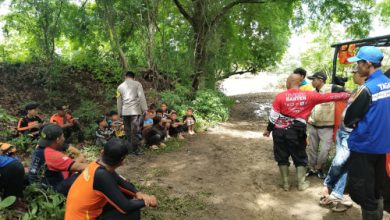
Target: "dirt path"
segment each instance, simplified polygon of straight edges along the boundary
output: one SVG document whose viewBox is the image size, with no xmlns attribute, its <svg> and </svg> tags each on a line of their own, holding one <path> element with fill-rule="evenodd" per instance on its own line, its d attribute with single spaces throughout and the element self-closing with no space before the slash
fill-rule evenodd
<svg viewBox="0 0 390 220">
<path fill-rule="evenodd" d="M 147 214 L 146 219 L 266 219 L 300 219 L 314 220 L 321 219 L 360 219 L 360 210 L 355 206 L 345 213 L 336 214 L 318 205 L 319 193 L 321 189 L 321 181 L 315 177 L 310 178 L 313 187 L 303 192 L 297 192 L 294 184 L 290 192 L 285 192 L 278 187 L 279 179 L 278 167 L 273 159 L 272 146 L 272 140 L 262 137 L 261 133 L 265 126 L 265 117 L 259 119 L 253 114 L 254 110 L 259 108 L 254 102 L 267 103 L 273 98 L 273 94 L 257 95 L 235 97 L 240 103 L 236 104 L 232 110 L 231 120 L 211 129 L 207 132 L 190 137 L 185 145 L 175 152 L 158 154 L 149 154 L 143 157 L 131 157 L 129 165 L 121 170 L 124 175 L 147 187 L 157 187 L 156 195 L 159 195 L 159 189 L 167 192 L 159 197 L 169 195 L 178 199 L 169 201 L 174 202 L 184 198 L 191 198 L 185 203 L 180 203 L 180 207 L 163 209 L 151 215 Z M 290 166 L 290 178 L 295 181 L 295 170 Z M 201 202 L 192 203 L 192 200 L 197 200 L 201 194 Z M 262 109 L 267 110 L 268 106 L 261 106 Z M 388 214 L 384 219 L 390 219 Z M 195 207 L 182 207 L 186 205 Z M 131 172 L 132 167 L 135 171 Z"/>
</svg>

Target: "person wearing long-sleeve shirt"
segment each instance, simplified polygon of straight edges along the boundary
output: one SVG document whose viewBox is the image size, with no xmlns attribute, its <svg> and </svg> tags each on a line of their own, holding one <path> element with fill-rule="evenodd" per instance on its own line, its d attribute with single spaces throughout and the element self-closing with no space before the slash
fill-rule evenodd
<svg viewBox="0 0 390 220">
<path fill-rule="evenodd" d="M 274 155 L 279 167 L 282 178 L 282 183 L 284 190 L 288 191 L 290 187 L 288 177 L 289 157 L 291 156 L 297 169 L 298 187 L 299 190 L 304 190 L 309 187 L 309 183 L 305 179 L 307 161 L 306 146 L 306 122 L 313 108 L 318 104 L 333 101 L 344 100 L 348 99 L 350 95 L 344 92 L 338 93 L 333 93 L 321 94 L 316 92 L 299 90 L 300 78 L 298 74 L 292 74 L 288 77 L 286 85 L 288 90 L 277 95 L 273 103 L 273 106 L 269 118 L 267 129 L 263 134 L 264 136 L 268 137 L 272 131 L 274 146 Z"/>
<path fill-rule="evenodd" d="M 118 114 L 123 117 L 124 123 L 124 128 L 127 140 L 131 143 L 133 150 L 134 155 L 142 155 L 143 153 L 139 147 L 140 141 L 137 135 L 141 133 L 141 123 L 143 120 L 143 115 L 147 109 L 147 104 L 144 93 L 143 88 L 140 82 L 134 80 L 135 74 L 129 70 L 126 74 L 126 78 L 124 82 L 117 88 L 117 102 Z"/>
<path fill-rule="evenodd" d="M 390 153 L 390 136 L 389 138 L 390 122 L 389 112 L 390 106 L 390 79 L 385 76 L 381 70 L 381 63 L 384 57 L 382 52 L 378 48 L 371 46 L 365 46 L 360 48 L 356 56 L 348 59 L 349 62 L 357 62 L 358 75 L 368 77 L 363 86 L 359 89 L 358 94 L 355 100 L 348 108 L 344 120 L 345 126 L 353 128 L 348 140 L 348 146 L 350 150 L 350 156 L 348 162 L 349 188 L 351 199 L 361 206 L 363 219 L 383 219 L 383 199 L 382 194 L 385 175 L 385 167 L 386 153 Z"/>
<path fill-rule="evenodd" d="M 78 220 L 113 219 L 117 220 L 126 219 L 140 219 L 140 209 L 146 206 L 157 207 L 157 199 L 153 196 L 147 195 L 137 191 L 135 186 L 116 173 L 115 170 L 122 165 L 128 151 L 122 140 L 113 138 L 105 145 L 101 160 L 95 161 L 88 165 L 88 166 L 75 181 L 69 192 L 66 205 L 65 220 Z"/>
</svg>

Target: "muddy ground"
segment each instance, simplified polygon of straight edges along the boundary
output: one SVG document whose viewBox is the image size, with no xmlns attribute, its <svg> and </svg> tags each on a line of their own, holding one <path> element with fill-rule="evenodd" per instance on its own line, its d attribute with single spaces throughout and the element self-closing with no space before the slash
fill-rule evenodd
<svg viewBox="0 0 390 220">
<path fill-rule="evenodd" d="M 286 192 L 278 187 L 279 179 L 278 167 L 273 159 L 272 144 L 272 139 L 262 137 L 267 115 L 263 113 L 269 110 L 274 93 L 263 93 L 233 97 L 237 100 L 231 112 L 231 119 L 205 132 L 191 137 L 179 148 L 171 152 L 149 153 L 142 157 L 130 157 L 126 166 L 121 169 L 121 173 L 147 191 L 155 193 L 160 201 L 160 208 L 144 212 L 145 219 L 238 219 L 242 220 L 251 219 L 317 220 L 322 219 L 336 220 L 340 219 L 360 219 L 360 210 L 356 205 L 345 213 L 333 213 L 328 209 L 318 206 L 319 195 L 322 185 L 322 181 L 316 177 L 310 177 L 311 187 L 303 192 L 299 192 L 294 184 L 290 192 Z M 290 166 L 290 179 L 295 181 L 295 170 Z M 386 214 L 384 219 L 390 219 L 390 215 Z"/>
</svg>

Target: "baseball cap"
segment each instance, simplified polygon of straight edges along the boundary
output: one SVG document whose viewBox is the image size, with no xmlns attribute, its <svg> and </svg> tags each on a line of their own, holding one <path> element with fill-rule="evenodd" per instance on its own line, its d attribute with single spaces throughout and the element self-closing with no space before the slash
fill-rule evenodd
<svg viewBox="0 0 390 220">
<path fill-rule="evenodd" d="M 51 144 L 52 144 L 53 141 L 60 137 L 63 133 L 63 132 L 62 128 L 57 125 L 53 124 L 49 124 L 45 126 L 44 126 L 41 132 L 41 137 L 39 140 L 38 145 L 42 146 L 47 146 Z"/>
<path fill-rule="evenodd" d="M 37 103 L 29 103 L 25 105 L 25 109 L 26 111 L 30 110 L 35 109 L 39 106 Z"/>
<path fill-rule="evenodd" d="M 316 78 L 317 79 L 323 79 L 321 80 L 326 81 L 327 79 L 327 75 L 325 73 L 321 72 L 317 72 L 315 73 L 311 76 L 308 77 L 308 79 L 312 80 Z"/>
<path fill-rule="evenodd" d="M 373 63 L 381 63 L 381 60 L 382 62 L 384 56 L 383 55 L 379 48 L 372 46 L 364 46 L 360 48 L 356 56 L 348 58 L 348 62 L 357 62 L 361 60 L 367 61 Z"/>
<path fill-rule="evenodd" d="M 107 164 L 108 165 L 113 166 L 117 165 L 125 158 L 128 153 L 128 149 L 123 140 L 116 138 L 111 138 L 104 146 L 104 152 L 102 158 L 103 162 Z"/>
</svg>

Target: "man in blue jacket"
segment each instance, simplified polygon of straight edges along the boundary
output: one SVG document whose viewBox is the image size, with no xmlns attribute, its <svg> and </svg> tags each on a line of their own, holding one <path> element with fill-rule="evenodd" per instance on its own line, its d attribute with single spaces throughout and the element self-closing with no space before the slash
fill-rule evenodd
<svg viewBox="0 0 390 220">
<path fill-rule="evenodd" d="M 383 201 L 382 192 L 385 175 L 385 154 L 390 152 L 390 80 L 382 72 L 380 68 L 383 58 L 383 54 L 378 48 L 371 46 L 361 47 L 357 55 L 348 59 L 349 62 L 357 62 L 358 68 L 358 74 L 363 77 L 367 76 L 366 82 L 357 92 L 357 97 L 347 110 L 344 120 L 346 127 L 354 128 L 347 142 L 351 152 L 348 164 L 348 168 L 350 195 L 353 200 L 361 206 L 362 212 L 362 216 L 364 220 L 378 220 L 383 218 Z"/>
</svg>

